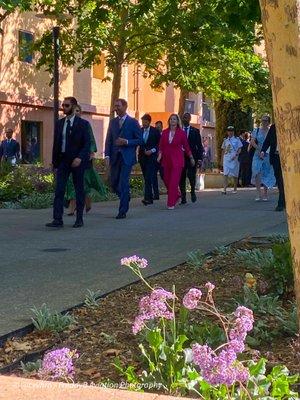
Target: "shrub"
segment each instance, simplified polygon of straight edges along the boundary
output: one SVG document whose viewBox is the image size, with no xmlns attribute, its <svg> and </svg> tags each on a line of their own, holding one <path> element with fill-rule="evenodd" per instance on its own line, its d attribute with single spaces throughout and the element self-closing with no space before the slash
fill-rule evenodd
<svg viewBox="0 0 300 400">
<path fill-rule="evenodd" d="M 207 258 L 205 254 L 200 250 L 196 250 L 189 252 L 187 255 L 188 259 L 187 260 L 188 265 L 189 265 L 195 268 L 199 268 L 203 266 Z"/>
<path fill-rule="evenodd" d="M 19 202 L 20 207 L 26 209 L 40 209 L 49 208 L 53 205 L 54 195 L 53 193 L 34 193 L 21 199 Z"/>
<path fill-rule="evenodd" d="M 30 310 L 34 313 L 34 318 L 31 318 L 34 325 L 36 329 L 40 331 L 44 331 L 61 332 L 67 329 L 71 324 L 75 323 L 75 319 L 67 313 L 65 315 L 56 312 L 52 314 L 50 310 L 44 303 L 40 310 L 35 307 Z"/>
<path fill-rule="evenodd" d="M 294 278 L 292 260 L 290 241 L 286 241 L 284 242 L 277 242 L 273 244 L 271 249 L 265 250 L 256 249 L 250 250 L 238 250 L 236 253 L 236 258 L 243 263 L 249 268 L 258 270 L 268 282 L 270 291 L 281 296 L 292 290 L 294 282 Z"/>
</svg>

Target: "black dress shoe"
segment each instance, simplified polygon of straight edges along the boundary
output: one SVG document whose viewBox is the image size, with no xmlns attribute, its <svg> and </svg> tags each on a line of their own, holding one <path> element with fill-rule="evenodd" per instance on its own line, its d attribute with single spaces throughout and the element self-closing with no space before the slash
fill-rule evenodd
<svg viewBox="0 0 300 400">
<path fill-rule="evenodd" d="M 159 200 L 159 196 L 155 196 L 154 195 L 153 200 Z"/>
<path fill-rule="evenodd" d="M 125 219 L 126 218 L 126 214 L 119 213 L 116 217 L 116 219 Z"/>
<path fill-rule="evenodd" d="M 143 200 L 142 199 L 142 203 L 146 206 L 154 203 L 152 202 L 154 201 Z"/>
<path fill-rule="evenodd" d="M 184 199 L 182 199 L 180 203 L 180 205 L 183 205 L 187 203 L 188 202 Z"/>
<path fill-rule="evenodd" d="M 84 226 L 82 225 L 84 225 L 82 220 L 78 220 L 80 221 L 75 221 L 75 224 L 74 222 L 73 228 L 79 228 Z"/>
<path fill-rule="evenodd" d="M 63 221 L 59 220 L 53 220 L 52 222 L 45 224 L 46 227 L 57 228 L 62 228 L 63 226 Z"/>
<path fill-rule="evenodd" d="M 195 193 L 191 193 L 191 200 L 194 204 L 197 200 L 197 197 Z"/>
</svg>

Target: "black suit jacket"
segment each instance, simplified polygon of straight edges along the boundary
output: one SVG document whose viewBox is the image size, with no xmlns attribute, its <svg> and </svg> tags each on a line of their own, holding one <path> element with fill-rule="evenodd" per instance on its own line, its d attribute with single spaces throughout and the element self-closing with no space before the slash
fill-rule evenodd
<svg viewBox="0 0 300 400">
<path fill-rule="evenodd" d="M 195 161 L 202 160 L 203 158 L 203 153 L 204 151 L 201 138 L 200 132 L 197 128 L 190 126 L 188 138 L 188 140 L 193 157 Z"/>
<path fill-rule="evenodd" d="M 139 162 L 143 162 L 147 160 L 149 157 L 156 158 L 157 158 L 160 139 L 161 136 L 158 130 L 151 126 L 149 132 L 148 138 L 146 143 L 144 143 L 140 146 L 139 151 L 138 158 Z M 146 151 L 144 150 L 149 150 L 153 149 L 154 147 L 157 151 L 150 156 L 146 156 L 144 152 Z"/>
<path fill-rule="evenodd" d="M 270 149 L 270 163 L 273 164 L 274 164 L 276 157 L 277 145 L 277 137 L 275 124 L 272 124 L 268 132 L 262 147 L 261 150 L 261 151 L 265 153 L 268 149 L 269 147 Z"/>
<path fill-rule="evenodd" d="M 80 158 L 82 161 L 81 165 L 84 167 L 88 167 L 89 162 L 90 150 L 90 139 L 89 122 L 77 116 L 75 116 L 69 137 L 67 141 L 66 146 L 64 157 L 65 161 L 70 164 L 76 158 Z M 62 145 L 62 136 L 65 118 L 61 118 L 57 123 L 55 127 L 53 147 L 52 158 L 52 164 L 56 169 L 59 165 L 63 155 L 61 151 Z"/>
<path fill-rule="evenodd" d="M 12 138 L 9 143 L 7 139 L 6 139 L 2 141 L 0 145 L 0 159 L 3 157 L 13 157 L 20 158 L 20 146 L 18 142 Z"/>
</svg>

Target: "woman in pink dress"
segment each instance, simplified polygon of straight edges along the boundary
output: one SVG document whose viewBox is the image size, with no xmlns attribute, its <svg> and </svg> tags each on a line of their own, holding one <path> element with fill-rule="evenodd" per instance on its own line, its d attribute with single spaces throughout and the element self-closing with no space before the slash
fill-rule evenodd
<svg viewBox="0 0 300 400">
<path fill-rule="evenodd" d="M 188 142 L 186 133 L 181 128 L 181 124 L 178 115 L 173 114 L 169 117 L 168 124 L 168 129 L 163 130 L 160 142 L 158 160 L 162 165 L 164 173 L 164 182 L 167 188 L 168 194 L 167 206 L 170 210 L 174 209 L 177 202 L 181 196 L 179 189 L 179 184 L 181 175 L 184 165 L 184 155 L 186 154 L 190 159 L 191 164 L 195 166 L 195 163 Z"/>
</svg>

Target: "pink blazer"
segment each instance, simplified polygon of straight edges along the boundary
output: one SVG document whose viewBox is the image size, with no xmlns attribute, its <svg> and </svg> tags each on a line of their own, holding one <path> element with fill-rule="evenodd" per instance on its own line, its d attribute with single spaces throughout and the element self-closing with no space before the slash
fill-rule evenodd
<svg viewBox="0 0 300 400">
<path fill-rule="evenodd" d="M 191 152 L 189 144 L 187 138 L 186 134 L 181 128 L 177 128 L 173 139 L 171 143 L 169 143 L 169 129 L 163 130 L 162 135 L 160 141 L 159 150 L 162 156 L 162 160 L 161 162 L 163 167 L 166 166 L 174 167 L 183 168 L 184 164 L 184 154 L 190 157 L 192 153 Z"/>
</svg>

